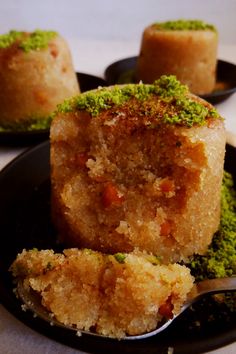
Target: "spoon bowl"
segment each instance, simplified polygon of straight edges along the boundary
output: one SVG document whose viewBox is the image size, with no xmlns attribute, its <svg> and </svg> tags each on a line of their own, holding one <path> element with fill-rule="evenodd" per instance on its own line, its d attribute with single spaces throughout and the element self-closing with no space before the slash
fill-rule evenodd
<svg viewBox="0 0 236 354">
<path fill-rule="evenodd" d="M 128 335 L 121 339 L 125 340 L 133 340 L 144 339 L 156 335 L 161 332 L 165 330 L 176 318 L 188 308 L 202 297 L 207 294 L 213 294 L 232 291 L 236 291 L 236 276 L 231 277 L 219 278 L 204 280 L 194 284 L 194 285 L 179 313 L 175 315 L 170 319 L 163 319 L 156 329 L 149 332 L 138 335 Z M 31 310 L 34 314 L 36 316 L 48 322 L 52 325 L 58 326 L 64 328 L 75 331 L 79 335 L 85 334 L 98 337 L 108 338 L 109 337 L 91 331 L 79 330 L 77 327 L 65 325 L 57 320 L 41 303 L 41 298 L 39 294 L 31 289 L 30 287 L 26 287 L 23 285 L 23 281 L 19 280 L 17 284 L 17 293 L 20 299 L 23 301 L 25 308 Z"/>
</svg>

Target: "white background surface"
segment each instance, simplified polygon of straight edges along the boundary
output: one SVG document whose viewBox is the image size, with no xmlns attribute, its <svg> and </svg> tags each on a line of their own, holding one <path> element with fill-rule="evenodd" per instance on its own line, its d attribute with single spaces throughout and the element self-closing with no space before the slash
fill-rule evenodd
<svg viewBox="0 0 236 354">
<path fill-rule="evenodd" d="M 0 0 L 0 34 L 14 28 L 19 29 L 28 29 L 32 30 L 36 28 L 54 29 L 57 30 L 67 37 L 76 37 L 80 39 L 121 40 L 138 40 L 143 27 L 153 22 L 171 19 L 182 18 L 196 18 L 205 20 L 216 25 L 219 31 L 222 43 L 236 43 L 235 27 L 236 5 L 235 0 L 128 0 L 29 0 Z"/>
<path fill-rule="evenodd" d="M 138 54 L 142 29 L 152 22 L 180 18 L 198 18 L 215 24 L 218 29 L 220 41 L 218 58 L 236 63 L 236 0 L 200 0 L 196 1 L 186 0 L 127 0 L 123 1 L 103 0 L 18 0 L 0 0 L 0 33 L 4 33 L 11 29 L 28 30 L 33 30 L 37 28 L 57 30 L 67 39 L 71 49 L 76 71 L 84 72 L 99 76 L 102 76 L 107 65 L 117 60 Z M 75 354 L 80 352 L 50 340 L 38 334 L 25 326 L 0 306 L 0 354 L 39 354 L 44 353 Z M 236 93 L 227 100 L 216 107 L 224 117 L 227 130 L 236 134 Z M 0 169 L 24 148 L 16 149 L 0 146 Z M 236 354 L 236 343 L 212 352 L 219 354 Z"/>
</svg>

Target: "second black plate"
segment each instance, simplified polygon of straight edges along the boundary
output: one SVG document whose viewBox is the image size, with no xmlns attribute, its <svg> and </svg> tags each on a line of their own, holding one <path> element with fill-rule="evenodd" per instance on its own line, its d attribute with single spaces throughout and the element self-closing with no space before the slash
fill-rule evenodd
<svg viewBox="0 0 236 354">
<path fill-rule="evenodd" d="M 215 89 L 212 93 L 200 96 L 205 99 L 209 102 L 214 104 L 222 102 L 236 91 L 236 65 L 222 60 L 218 60 L 217 67 L 217 80 Z M 134 83 L 134 72 L 137 60 L 137 56 L 117 61 L 107 67 L 105 71 L 105 78 L 108 85 L 130 83 Z"/>
<path fill-rule="evenodd" d="M 49 138 L 49 129 L 39 129 L 41 130 L 23 131 L 0 131 L 0 145 L 17 146 L 27 146 L 41 142 Z M 99 86 L 105 86 L 106 84 L 102 78 L 87 74 L 83 73 L 76 73 L 77 77 L 80 87 L 81 92 L 89 91 L 98 87 Z"/>
</svg>

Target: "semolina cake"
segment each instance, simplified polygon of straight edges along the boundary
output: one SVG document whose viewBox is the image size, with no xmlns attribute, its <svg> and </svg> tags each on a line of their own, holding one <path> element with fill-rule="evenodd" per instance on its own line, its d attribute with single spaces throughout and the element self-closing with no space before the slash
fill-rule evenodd
<svg viewBox="0 0 236 354">
<path fill-rule="evenodd" d="M 193 279 L 188 268 L 177 264 L 165 265 L 160 265 L 156 257 L 142 253 L 132 253 L 126 254 L 120 253 L 109 255 L 86 249 L 81 250 L 75 249 L 66 249 L 63 254 L 57 254 L 50 250 L 32 250 L 28 251 L 24 250 L 17 257 L 10 269 L 16 278 L 23 280 L 23 285 L 26 289 L 30 288 L 41 295 L 42 304 L 51 312 L 59 322 L 79 330 L 89 330 L 107 336 L 121 338 L 127 335 L 136 335 L 145 333 L 155 329 L 163 318 L 169 318 L 178 313 L 188 294 L 193 289 Z"/>
<path fill-rule="evenodd" d="M 216 80 L 218 37 L 217 31 L 214 26 L 199 20 L 176 20 L 159 23 L 155 23 L 145 28 L 142 37 L 140 52 L 137 61 L 137 65 L 135 75 L 137 80 L 141 80 L 145 83 L 152 83 L 162 75 L 167 74 L 176 75 L 177 79 L 189 86 L 190 91 L 196 94 L 206 94 L 212 92 L 215 86 Z"/>
<path fill-rule="evenodd" d="M 68 247 L 84 247 L 108 253 L 130 252 L 136 249 L 153 253 L 165 263 L 185 260 L 192 254 L 204 254 L 213 237 L 214 232 L 218 229 L 220 217 L 220 198 L 225 148 L 225 131 L 223 119 L 209 103 L 192 94 L 173 76 L 163 76 L 153 84 L 133 84 L 101 88 L 78 95 L 60 105 L 53 120 L 50 133 L 51 151 L 52 218 L 60 239 Z"/>
<path fill-rule="evenodd" d="M 73 65 L 70 50 L 66 41 L 57 32 L 49 31 L 35 30 L 34 32 L 30 32 L 11 31 L 6 34 L 0 35 L 0 124 L 3 129 L 23 130 L 30 129 L 31 126 L 41 128 L 48 128 L 50 116 L 58 104 L 70 97 L 79 93 L 79 87 Z"/>
</svg>

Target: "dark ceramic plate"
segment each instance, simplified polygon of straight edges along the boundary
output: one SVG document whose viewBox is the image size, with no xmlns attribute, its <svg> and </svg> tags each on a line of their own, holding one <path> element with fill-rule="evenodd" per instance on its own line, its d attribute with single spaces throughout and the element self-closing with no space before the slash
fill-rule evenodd
<svg viewBox="0 0 236 354">
<path fill-rule="evenodd" d="M 129 341 L 97 338 L 86 335 L 79 337 L 72 331 L 53 326 L 38 318 L 34 318 L 31 312 L 22 311 L 20 302 L 13 293 L 12 279 L 8 270 L 10 265 L 18 253 L 24 248 L 28 249 L 35 247 L 39 249 L 51 248 L 59 251 L 61 247 L 56 240 L 56 233 L 51 223 L 50 216 L 49 144 L 50 142 L 46 141 L 22 154 L 0 172 L 0 224 L 1 236 L 0 259 L 0 300 L 7 310 L 24 323 L 36 331 L 54 340 L 88 353 L 99 354 L 109 353 L 118 354 L 166 354 L 169 347 L 173 348 L 175 354 L 196 354 L 215 349 L 230 343 L 236 340 L 236 313 L 230 313 L 221 305 L 216 305 L 209 296 L 197 303 L 192 310 L 182 314 L 166 331 L 151 338 L 143 340 Z M 236 177 L 236 166 L 234 162 L 236 158 L 236 149 L 227 144 L 225 168 Z"/>
<path fill-rule="evenodd" d="M 227 61 L 218 60 L 217 69 L 217 80 L 216 84 L 215 89 L 212 93 L 200 96 L 213 104 L 222 102 L 236 91 L 236 65 L 226 62 Z M 136 65 L 137 57 L 131 57 L 115 62 L 106 68 L 105 73 L 105 78 L 108 85 L 127 83 L 131 83 L 134 82 L 134 70 Z"/>
<path fill-rule="evenodd" d="M 42 129 L 44 130 L 22 131 L 7 131 L 9 132 L 0 131 L 0 145 L 23 146 L 27 146 L 39 143 L 49 138 L 49 129 Z M 97 88 L 99 86 L 104 86 L 106 85 L 105 81 L 101 78 L 91 75 L 83 73 L 76 73 L 80 86 L 81 92 L 84 92 L 93 89 Z"/>
</svg>

